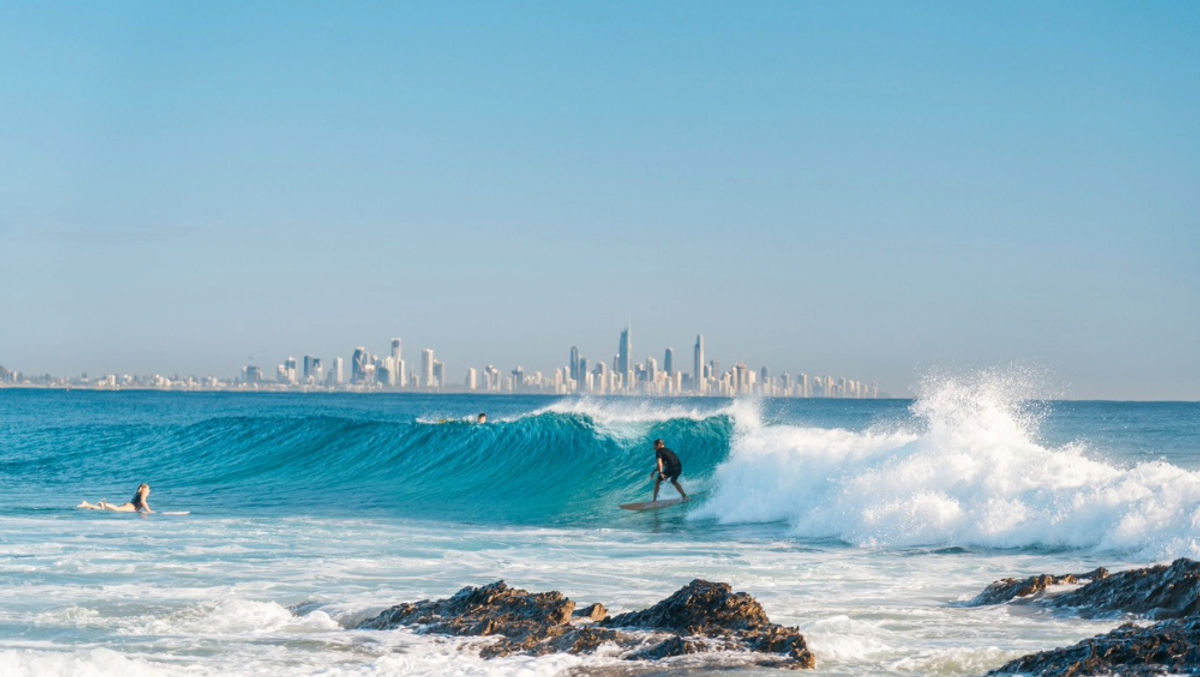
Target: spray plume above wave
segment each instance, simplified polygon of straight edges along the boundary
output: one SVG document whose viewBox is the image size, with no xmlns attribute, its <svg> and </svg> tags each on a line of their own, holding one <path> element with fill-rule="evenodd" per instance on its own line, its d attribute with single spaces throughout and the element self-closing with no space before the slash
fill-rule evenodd
<svg viewBox="0 0 1200 677">
<path fill-rule="evenodd" d="M 1019 373 L 985 372 L 971 377 L 928 379 L 910 409 L 915 420 L 861 431 L 780 425 L 736 427 L 728 459 L 714 469 L 714 494 L 695 514 L 725 523 L 786 521 L 795 536 L 838 539 L 863 546 L 961 545 L 1007 548 L 1080 548 L 1129 552 L 1152 558 L 1200 554 L 1200 474 L 1162 462 L 1145 462 L 1126 469 L 1092 457 L 1083 441 L 1050 448 L 1037 442 L 1038 406 L 1027 398 L 1031 388 Z"/>
</svg>

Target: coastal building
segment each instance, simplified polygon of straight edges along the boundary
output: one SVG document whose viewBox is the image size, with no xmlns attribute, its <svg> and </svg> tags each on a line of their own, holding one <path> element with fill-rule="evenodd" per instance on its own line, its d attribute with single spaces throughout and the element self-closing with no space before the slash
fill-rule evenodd
<svg viewBox="0 0 1200 677">
<path fill-rule="evenodd" d="M 627 326 L 620 334 L 617 359 L 614 370 L 623 375 L 630 371 L 631 364 L 630 360 L 631 350 L 631 327 Z"/>
<path fill-rule="evenodd" d="M 421 385 L 428 389 L 436 386 L 434 378 L 434 361 L 435 363 L 434 352 L 432 349 L 427 348 L 422 350 L 422 354 Z"/>
<path fill-rule="evenodd" d="M 355 348 L 352 357 L 350 382 L 353 384 L 360 384 L 365 382 L 367 367 L 370 361 L 369 354 L 364 347 L 360 346 Z"/>
</svg>

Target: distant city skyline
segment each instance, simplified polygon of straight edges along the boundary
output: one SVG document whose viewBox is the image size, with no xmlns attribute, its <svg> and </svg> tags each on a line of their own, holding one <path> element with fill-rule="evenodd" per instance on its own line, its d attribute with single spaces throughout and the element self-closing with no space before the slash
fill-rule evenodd
<svg viewBox="0 0 1200 677">
<path fill-rule="evenodd" d="M 612 330 L 633 323 L 636 360 L 674 346 L 674 370 L 688 373 L 696 332 L 723 362 L 863 376 L 893 394 L 911 395 L 924 372 L 1021 364 L 1043 370 L 1057 394 L 1084 399 L 1200 399 L 1200 39 L 1200 2 L 984 3 L 807 2 L 567 3 L 542 12 L 484 3 L 236 3 L 9 3 L 0 12 L 0 365 L 31 373 L 229 373 L 231 366 L 255 362 L 269 371 L 289 355 L 342 356 L 371 337 L 403 336 L 406 346 L 433 347 L 445 366 L 521 364 L 548 373 L 572 344 L 592 359 L 612 357 Z"/>
<path fill-rule="evenodd" d="M 880 398 L 878 383 L 840 376 L 772 371 L 770 367 L 734 362 L 723 370 L 718 358 L 707 359 L 703 335 L 697 334 L 690 374 L 674 368 L 673 347 L 664 347 L 662 364 L 651 354 L 638 361 L 632 347 L 632 325 L 627 325 L 620 333 L 616 352 L 609 362 L 603 359 L 589 360 L 575 344 L 570 347 L 566 363 L 545 372 L 515 364 L 508 371 L 493 364 L 465 366 L 462 380 L 456 381 L 444 362 L 436 358 L 434 348 L 422 348 L 419 368 L 404 359 L 403 338 L 391 337 L 386 353 L 377 354 L 362 345 L 351 351 L 348 375 L 343 357 L 324 358 L 310 354 L 284 357 L 271 371 L 256 363 L 244 364 L 233 377 L 223 378 L 213 374 L 143 374 L 113 373 L 65 375 L 34 374 L 0 366 L 0 386 L 84 387 L 105 389 L 144 388 L 171 390 L 266 390 L 418 392 L 475 392 L 483 394 L 538 393 L 560 395 L 696 396 L 736 397 L 743 396 L 789 397 Z"/>
</svg>

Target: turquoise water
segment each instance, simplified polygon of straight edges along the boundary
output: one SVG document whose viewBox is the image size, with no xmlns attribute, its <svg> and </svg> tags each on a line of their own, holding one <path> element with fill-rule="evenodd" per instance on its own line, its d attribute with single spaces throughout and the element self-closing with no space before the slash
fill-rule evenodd
<svg viewBox="0 0 1200 677">
<path fill-rule="evenodd" d="M 356 620 L 398 601 L 448 595 L 463 586 L 502 578 L 527 589 L 557 589 L 582 602 L 601 601 L 618 611 L 648 605 L 697 576 L 723 580 L 758 597 L 773 620 L 801 626 L 818 657 L 818 674 L 979 674 L 1015 655 L 1069 642 L 1109 628 L 1111 623 L 1020 616 L 1005 609 L 965 609 L 956 605 L 999 576 L 1141 563 L 1200 553 L 1200 404 L 1031 401 L 1003 381 L 970 380 L 936 384 L 915 401 L 554 399 L 539 397 L 181 393 L 0 390 L 0 674 L 553 674 L 620 663 L 613 657 L 476 658 L 465 640 L 349 630 Z M 617 503 L 649 499 L 654 438 L 663 438 L 684 460 L 683 484 L 697 499 L 685 507 L 646 514 L 618 511 Z M 152 485 L 151 507 L 187 516 L 141 516 L 73 510 L 79 500 L 127 501 L 140 481 Z M 483 410 L 490 416 L 486 426 L 471 422 Z"/>
</svg>

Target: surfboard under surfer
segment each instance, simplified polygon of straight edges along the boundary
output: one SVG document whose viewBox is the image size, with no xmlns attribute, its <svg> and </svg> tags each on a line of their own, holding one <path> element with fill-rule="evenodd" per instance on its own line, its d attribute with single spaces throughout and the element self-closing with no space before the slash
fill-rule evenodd
<svg viewBox="0 0 1200 677">
<path fill-rule="evenodd" d="M 680 495 L 682 501 L 689 501 L 688 497 L 679 483 L 678 479 L 682 471 L 682 465 L 676 454 L 667 447 L 661 439 L 657 439 L 653 442 L 656 455 L 656 468 L 651 475 L 655 480 L 653 491 L 652 502 L 656 501 L 661 483 L 666 480 L 670 481 Z"/>
<path fill-rule="evenodd" d="M 138 487 L 130 501 L 120 505 L 115 505 L 108 503 L 103 499 L 96 504 L 92 504 L 86 501 L 81 502 L 76 509 L 105 510 L 120 512 L 136 512 L 153 513 L 148 504 L 147 500 L 150 493 L 150 488 L 148 484 L 142 483 Z"/>
</svg>

